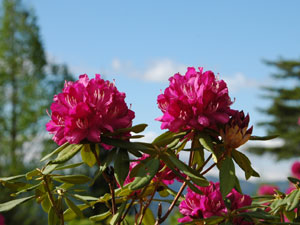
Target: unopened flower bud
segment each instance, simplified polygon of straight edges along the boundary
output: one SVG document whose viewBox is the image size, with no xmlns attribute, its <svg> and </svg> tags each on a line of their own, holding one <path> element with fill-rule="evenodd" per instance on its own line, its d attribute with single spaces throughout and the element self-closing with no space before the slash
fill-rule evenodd
<svg viewBox="0 0 300 225">
<path fill-rule="evenodd" d="M 236 111 L 229 121 L 225 126 L 225 128 L 220 131 L 220 133 L 226 147 L 226 148 L 230 149 L 234 149 L 246 143 L 250 138 L 252 133 L 253 127 L 252 125 L 248 130 L 249 120 L 249 115 L 248 113 L 246 117 L 243 111 Z"/>
</svg>

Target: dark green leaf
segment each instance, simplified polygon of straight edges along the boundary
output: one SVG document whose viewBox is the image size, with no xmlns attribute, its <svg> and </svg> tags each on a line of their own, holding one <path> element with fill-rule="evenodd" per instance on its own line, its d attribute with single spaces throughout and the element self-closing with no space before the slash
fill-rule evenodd
<svg viewBox="0 0 300 225">
<path fill-rule="evenodd" d="M 69 207 L 66 211 L 65 210 L 63 215 L 64 217 L 65 222 L 66 221 L 70 221 L 76 218 L 77 216 Z M 85 209 L 89 208 L 90 206 L 86 204 L 80 204 L 82 205 L 77 205 L 77 206 L 82 212 Z"/>
<path fill-rule="evenodd" d="M 25 202 L 30 200 L 34 198 L 36 196 L 29 196 L 31 197 L 26 197 L 13 200 L 0 204 L 0 212 L 3 212 L 11 210 L 11 209 L 20 204 L 25 203 Z"/>
<path fill-rule="evenodd" d="M 128 175 L 129 171 L 129 156 L 127 151 L 125 150 L 127 149 L 119 149 L 114 162 L 114 170 L 115 176 L 117 181 L 121 186 L 122 187 L 125 180 Z"/>
<path fill-rule="evenodd" d="M 234 164 L 231 157 L 226 157 L 224 161 L 223 161 L 221 165 L 219 174 L 220 184 L 220 188 L 222 196 L 223 196 L 224 199 L 228 193 L 234 188 L 236 180 L 235 179 L 235 169 Z"/>
<path fill-rule="evenodd" d="M 269 136 L 260 136 L 262 137 L 258 136 L 252 136 L 251 135 L 250 140 L 254 140 L 254 141 L 258 140 L 259 141 L 270 140 L 278 137 L 278 135 L 273 135 Z"/>
<path fill-rule="evenodd" d="M 31 180 L 33 177 L 41 175 L 41 172 L 39 170 L 35 169 L 27 173 L 26 174 L 26 178 L 27 180 Z"/>
<path fill-rule="evenodd" d="M 199 140 L 201 145 L 206 149 L 212 153 L 214 153 L 214 147 L 211 137 L 205 133 L 200 133 L 199 136 Z"/>
<path fill-rule="evenodd" d="M 245 177 L 247 180 L 252 176 L 259 177 L 259 174 L 252 168 L 251 163 L 247 156 L 240 152 L 236 150 L 233 150 L 231 154 L 232 154 L 232 156 L 235 161 L 239 166 L 245 173 Z"/>
<path fill-rule="evenodd" d="M 150 183 L 150 182 L 156 174 L 159 168 L 160 164 L 160 160 L 155 158 L 148 160 L 145 163 L 142 161 L 139 163 L 142 164 L 142 165 L 138 171 L 133 182 L 130 184 L 129 188 L 132 190 L 136 190 L 141 188 L 145 186 Z"/>
<path fill-rule="evenodd" d="M 298 185 L 300 185 L 300 180 L 296 178 L 292 177 L 288 177 L 288 180 L 292 183 Z"/>
<path fill-rule="evenodd" d="M 92 179 L 84 175 L 62 175 L 60 176 L 53 176 L 52 178 L 57 181 L 64 183 L 79 184 L 83 184 L 88 182 Z"/>
</svg>

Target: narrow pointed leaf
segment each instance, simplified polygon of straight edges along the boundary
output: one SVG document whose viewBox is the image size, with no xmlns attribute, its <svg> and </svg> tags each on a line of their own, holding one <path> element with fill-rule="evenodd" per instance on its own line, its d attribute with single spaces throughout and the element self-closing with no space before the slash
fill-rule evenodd
<svg viewBox="0 0 300 225">
<path fill-rule="evenodd" d="M 88 219 L 94 222 L 101 221 L 107 218 L 112 214 L 110 213 L 112 212 L 108 211 L 107 212 L 97 215 L 91 217 Z"/>
<path fill-rule="evenodd" d="M 60 182 L 64 183 L 79 184 L 83 184 L 88 182 L 92 179 L 84 175 L 67 175 L 63 176 L 63 175 L 61 176 L 53 176 L 53 179 Z"/>
<path fill-rule="evenodd" d="M 124 210 L 125 210 L 127 202 L 123 202 L 119 208 L 118 209 L 116 213 L 112 218 L 110 221 L 110 225 L 116 225 L 121 217 Z"/>
<path fill-rule="evenodd" d="M 52 152 L 43 157 L 40 161 L 42 161 L 40 162 L 44 161 L 52 156 L 61 152 L 62 150 L 70 145 L 67 141 L 66 143 L 60 146 Z"/>
<path fill-rule="evenodd" d="M 132 190 L 136 190 L 141 188 L 145 186 L 150 183 L 150 182 L 156 174 L 159 168 L 160 164 L 160 160 L 155 158 L 150 160 L 148 160 L 144 164 L 142 160 L 143 166 L 141 166 L 136 175 L 134 181 L 130 184 L 129 188 Z"/>
<path fill-rule="evenodd" d="M 118 182 L 122 187 L 125 180 L 128 175 L 129 171 L 129 157 L 128 152 L 124 149 L 119 149 L 117 155 L 117 156 L 114 162 L 114 171 L 117 182 Z"/>
<path fill-rule="evenodd" d="M 25 202 L 30 200 L 34 198 L 36 196 L 31 196 L 29 197 L 21 198 L 13 200 L 0 204 L 0 212 L 3 212 L 8 211 L 20 204 L 25 203 Z"/>
<path fill-rule="evenodd" d="M 220 184 L 220 188 L 223 198 L 225 198 L 228 193 L 234 188 L 236 180 L 234 164 L 231 157 L 226 157 L 224 161 L 223 161 L 221 165 L 219 174 Z"/>
<path fill-rule="evenodd" d="M 54 164 L 60 164 L 65 162 L 69 160 L 79 152 L 83 145 L 81 144 L 74 144 L 70 145 L 65 148 L 60 152 L 55 160 L 49 162 L 49 163 Z"/>
<path fill-rule="evenodd" d="M 64 198 L 67 205 L 79 218 L 84 218 L 84 216 L 82 212 L 81 211 L 78 206 L 75 206 L 77 205 L 73 203 L 70 199 L 65 197 L 66 198 Z"/>
</svg>

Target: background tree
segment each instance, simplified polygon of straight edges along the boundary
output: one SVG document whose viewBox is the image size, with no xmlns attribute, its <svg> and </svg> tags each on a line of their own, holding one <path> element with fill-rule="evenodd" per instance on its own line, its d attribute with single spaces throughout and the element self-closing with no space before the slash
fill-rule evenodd
<svg viewBox="0 0 300 225">
<path fill-rule="evenodd" d="M 261 154 L 268 152 L 276 155 L 277 159 L 281 159 L 295 157 L 300 155 L 300 126 L 298 123 L 300 116 L 300 60 L 289 60 L 282 59 L 272 62 L 266 62 L 267 64 L 276 68 L 277 72 L 271 76 L 278 82 L 274 87 L 265 87 L 264 89 L 267 93 L 264 97 L 271 100 L 271 105 L 266 109 L 260 109 L 260 111 L 268 116 L 269 120 L 259 123 L 259 125 L 265 127 L 268 135 L 278 135 L 285 143 L 281 146 L 269 148 L 257 147 L 249 149 L 254 153 Z"/>
<path fill-rule="evenodd" d="M 0 177 L 18 173 L 24 173 L 34 166 L 34 164 L 24 164 L 23 156 L 29 153 L 33 148 L 37 148 L 42 151 L 44 149 L 43 141 L 47 143 L 47 139 L 39 140 L 39 146 L 31 144 L 29 149 L 24 149 L 24 142 L 30 143 L 35 139 L 37 134 L 43 133 L 45 129 L 44 123 L 47 118 L 46 110 L 49 109 L 54 94 L 63 87 L 64 80 L 72 80 L 72 77 L 66 65 L 55 64 L 51 62 L 47 62 L 37 23 L 37 19 L 32 9 L 29 9 L 22 4 L 20 0 L 1 0 L 0 23 L 0 147 L 1 151 L 0 156 Z M 41 219 L 34 216 L 28 216 L 28 209 L 32 210 L 32 215 L 39 215 L 39 207 L 32 207 L 27 205 L 24 211 L 22 209 L 14 210 L 5 215 L 7 224 L 28 224 L 32 225 L 39 224 L 46 224 Z M 0 187 L 0 198 L 2 202 L 9 197 L 9 193 Z"/>
</svg>

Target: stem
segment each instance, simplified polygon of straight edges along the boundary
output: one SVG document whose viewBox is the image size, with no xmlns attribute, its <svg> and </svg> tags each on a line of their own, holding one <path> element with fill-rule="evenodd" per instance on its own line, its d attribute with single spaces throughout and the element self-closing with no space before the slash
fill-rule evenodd
<svg viewBox="0 0 300 225">
<path fill-rule="evenodd" d="M 138 225 L 141 225 L 143 219 L 145 214 L 146 209 L 148 208 L 152 201 L 157 190 L 159 182 L 160 182 L 160 179 L 158 179 L 157 184 L 156 182 L 155 188 L 150 198 L 145 206 L 143 207 L 140 218 Z"/>
<path fill-rule="evenodd" d="M 179 191 L 172 202 L 164 216 L 162 218 L 158 218 L 156 221 L 155 225 L 158 225 L 165 221 L 173 209 L 182 193 L 184 190 L 187 184 L 185 181 L 180 188 Z M 194 156 L 194 151 L 191 151 L 190 153 L 189 164 L 190 168 L 192 165 L 192 164 Z M 192 144 L 192 150 L 195 142 L 193 139 Z M 187 179 L 189 179 L 188 176 Z"/>
<path fill-rule="evenodd" d="M 197 171 L 202 171 L 202 170 L 205 166 L 210 160 L 212 158 L 212 154 L 210 154 L 208 158 L 207 158 L 203 164 Z"/>
<path fill-rule="evenodd" d="M 199 175 L 203 175 L 202 176 L 204 175 L 208 172 L 215 166 L 220 162 L 223 160 L 227 153 L 227 151 L 225 151 L 217 161 L 217 163 L 214 163 L 208 168 Z"/>
<path fill-rule="evenodd" d="M 60 219 L 61 221 L 61 225 L 64 225 L 64 220 L 63 211 L 58 209 L 55 203 L 55 201 L 51 192 L 50 187 L 49 189 L 49 184 L 47 180 L 47 176 L 43 176 L 44 185 L 46 189 L 51 205 L 55 210 L 55 211 L 57 215 Z"/>
<path fill-rule="evenodd" d="M 123 221 L 130 210 L 130 209 L 132 206 L 135 200 L 135 198 L 133 198 L 125 212 L 121 218 L 119 222 L 120 223 Z"/>
<path fill-rule="evenodd" d="M 173 209 L 176 204 L 176 203 L 184 190 L 187 184 L 185 183 L 187 182 L 184 182 L 181 187 L 179 191 L 175 197 L 173 201 L 169 207 L 166 213 L 163 217 L 158 219 L 155 224 L 156 225 L 158 225 L 165 221 Z"/>
<path fill-rule="evenodd" d="M 112 208 L 111 208 L 113 216 L 115 214 L 117 210 L 116 209 L 115 196 L 114 183 L 114 179 L 110 179 L 110 178 L 106 172 L 105 170 L 102 174 L 106 182 L 108 183 L 112 199 L 111 200 L 112 204 Z M 97 163 L 100 168 L 101 164 L 101 163 L 99 158 L 96 152 L 94 147 L 92 146 L 91 145 L 91 149 L 96 159 Z"/>
</svg>

